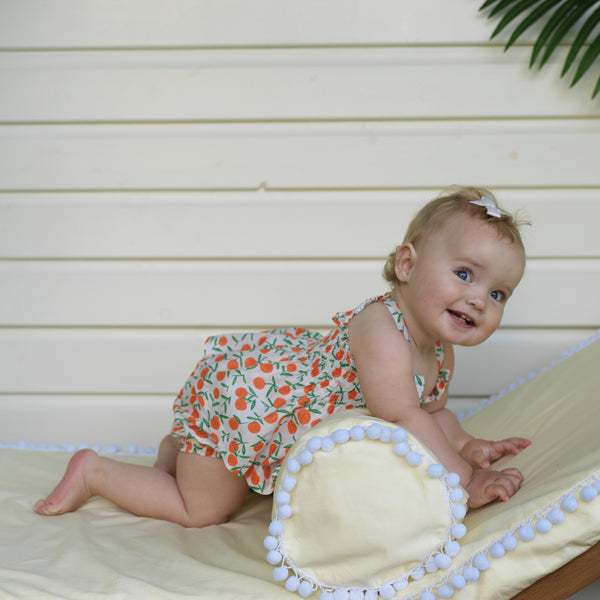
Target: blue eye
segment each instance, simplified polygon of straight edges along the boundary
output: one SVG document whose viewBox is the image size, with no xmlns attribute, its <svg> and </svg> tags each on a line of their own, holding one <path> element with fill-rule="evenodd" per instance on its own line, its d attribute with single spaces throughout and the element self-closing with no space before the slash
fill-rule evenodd
<svg viewBox="0 0 600 600">
<path fill-rule="evenodd" d="M 463 280 L 468 282 L 471 281 L 471 274 L 469 270 L 465 269 L 458 269 L 455 273 L 459 278 Z"/>
<path fill-rule="evenodd" d="M 489 294 L 492 298 L 493 299 L 500 302 L 503 301 L 504 297 L 504 293 L 500 291 L 493 291 Z"/>
</svg>

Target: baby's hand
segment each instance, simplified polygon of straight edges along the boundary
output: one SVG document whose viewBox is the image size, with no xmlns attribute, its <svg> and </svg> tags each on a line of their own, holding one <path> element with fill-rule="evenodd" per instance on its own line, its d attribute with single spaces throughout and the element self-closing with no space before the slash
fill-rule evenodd
<svg viewBox="0 0 600 600">
<path fill-rule="evenodd" d="M 500 472 L 480 469 L 475 470 L 472 479 L 466 487 L 469 498 L 467 503 L 469 507 L 476 508 L 498 499 L 502 501 L 507 501 L 519 489 L 524 478 L 518 469 L 513 468 L 509 468 Z"/>
<path fill-rule="evenodd" d="M 523 449 L 527 447 L 532 443 L 528 440 L 523 438 L 514 437 L 499 441 L 491 441 L 480 439 L 472 439 L 464 445 L 460 452 L 461 457 L 473 467 L 485 469 L 489 467 L 491 463 L 497 460 L 508 453 L 517 454 Z"/>
</svg>

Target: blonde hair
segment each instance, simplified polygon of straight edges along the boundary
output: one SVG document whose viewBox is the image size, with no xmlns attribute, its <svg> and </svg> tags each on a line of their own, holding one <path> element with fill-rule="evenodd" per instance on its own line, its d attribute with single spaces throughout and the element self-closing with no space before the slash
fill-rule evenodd
<svg viewBox="0 0 600 600">
<path fill-rule="evenodd" d="M 490 191 L 484 188 L 459 186 L 453 186 L 444 193 L 421 208 L 409 225 L 401 245 L 408 243 L 416 245 L 428 235 L 440 229 L 452 215 L 464 214 L 492 225 L 496 228 L 499 238 L 507 240 L 524 251 L 524 246 L 519 229 L 528 222 L 510 214 L 500 207 L 503 214 L 499 217 L 488 214 L 486 207 L 471 203 L 486 198 L 497 204 L 495 197 Z M 389 255 L 384 267 L 383 273 L 384 279 L 394 286 L 397 282 L 395 271 L 396 247 Z"/>
</svg>

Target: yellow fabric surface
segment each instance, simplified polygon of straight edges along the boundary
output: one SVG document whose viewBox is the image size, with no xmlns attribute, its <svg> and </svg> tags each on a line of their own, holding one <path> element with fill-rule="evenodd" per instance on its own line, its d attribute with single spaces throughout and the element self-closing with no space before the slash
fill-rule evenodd
<svg viewBox="0 0 600 600">
<path fill-rule="evenodd" d="M 547 506 L 600 470 L 600 448 L 597 441 L 600 428 L 600 340 L 595 342 L 515 389 L 464 421 L 463 426 L 470 432 L 482 437 L 501 438 L 510 435 L 527 437 L 533 444 L 519 455 L 500 462 L 501 467 L 514 466 L 520 469 L 526 478 L 519 493 L 506 504 L 495 504 L 469 512 L 465 520 L 468 541 L 458 559 L 485 547 L 493 540 Z M 578 491 L 574 496 L 579 500 L 578 509 L 573 513 L 566 513 L 565 521 L 546 534 L 537 534 L 532 542 L 520 542 L 515 550 L 493 564 L 481 579 L 479 594 L 465 594 L 464 598 L 509 598 L 531 583 L 575 557 L 600 540 L 600 497 L 590 502 L 580 501 Z"/>
<path fill-rule="evenodd" d="M 252 496 L 233 521 L 225 525 L 201 529 L 188 529 L 166 522 L 132 516 L 103 499 L 93 498 L 77 512 L 56 517 L 42 517 L 31 511 L 34 501 L 51 490 L 70 459 L 66 453 L 1 449 L 0 457 L 0 599 L 52 599 L 86 600 L 90 599 L 133 600 L 176 599 L 185 598 L 218 599 L 289 600 L 289 592 L 272 582 L 262 543 L 271 511 L 270 497 Z M 124 460 L 151 465 L 152 458 L 121 457 Z"/>
<path fill-rule="evenodd" d="M 102 499 L 92 499 L 77 512 L 59 517 L 40 517 L 31 510 L 34 501 L 51 490 L 69 460 L 66 453 L 0 449 L 0 599 L 69 599 L 172 598 L 285 600 L 297 597 L 271 578 L 272 566 L 266 563 L 263 542 L 271 516 L 271 499 L 252 496 L 230 524 L 189 531 L 174 524 L 131 516 Z M 526 436 L 533 444 L 519 455 L 501 463 L 520 467 L 526 478 L 523 488 L 507 503 L 497 503 L 469 513 L 465 520 L 469 532 L 460 542 L 462 548 L 449 570 L 428 575 L 398 594 L 396 598 L 412 597 L 470 562 L 477 552 L 487 551 L 492 543 L 539 513 L 543 514 L 565 494 L 593 476 L 600 468 L 600 453 L 597 442 L 600 420 L 600 342 L 596 342 L 507 394 L 465 421 L 465 428 L 482 437 Z M 600 539 L 600 497 L 584 503 L 576 490 L 579 508 L 545 534 L 537 533 L 532 541 L 520 543 L 502 558 L 492 559 L 490 568 L 482 572 L 479 579 L 453 594 L 459 600 L 506 600 L 538 578 L 575 557 Z M 359 494 L 366 510 L 375 505 L 381 519 L 386 519 L 383 494 L 372 504 L 370 494 Z M 346 515 L 350 528 L 355 522 L 358 508 L 354 500 Z M 389 515 L 396 513 L 397 497 L 389 499 Z M 152 459 L 122 457 L 148 464 Z"/>
</svg>

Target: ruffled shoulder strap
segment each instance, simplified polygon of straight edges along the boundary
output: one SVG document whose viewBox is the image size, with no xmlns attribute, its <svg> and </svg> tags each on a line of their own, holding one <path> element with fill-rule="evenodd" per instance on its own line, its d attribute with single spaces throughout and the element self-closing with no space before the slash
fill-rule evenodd
<svg viewBox="0 0 600 600">
<path fill-rule="evenodd" d="M 347 327 L 347 325 L 352 318 L 366 307 L 371 304 L 377 302 L 383 302 L 384 300 L 389 294 L 382 296 L 376 296 L 368 299 L 364 301 L 359 305 L 355 308 L 350 310 L 339 312 L 332 317 L 333 322 L 339 327 Z"/>
<path fill-rule="evenodd" d="M 390 293 L 374 297 L 366 300 L 354 309 L 338 313 L 332 318 L 338 327 L 345 329 L 350 320 L 367 306 L 375 302 L 381 302 L 386 306 L 403 336 L 410 343 L 410 336 L 404 320 L 404 318 L 396 301 L 392 297 Z M 444 353 L 443 346 L 439 340 L 436 344 L 436 356 L 439 374 L 434 388 L 431 394 L 424 397 L 424 378 L 419 375 L 414 375 L 417 391 L 422 403 L 426 403 L 438 401 L 448 383 L 450 375 L 449 371 L 441 368 L 444 358 Z"/>
<path fill-rule="evenodd" d="M 404 318 L 396 301 L 392 297 L 390 292 L 380 297 L 379 301 L 383 303 L 386 306 L 394 320 L 398 329 L 402 334 L 406 340 L 406 341 L 410 343 L 410 336 L 404 320 Z"/>
<path fill-rule="evenodd" d="M 419 375 L 415 375 L 415 383 L 417 391 L 422 403 L 428 403 L 438 401 L 447 385 L 449 380 L 450 374 L 449 370 L 441 368 L 444 358 L 444 353 L 443 344 L 437 340 L 435 349 L 438 372 L 438 376 L 435 387 L 428 396 L 424 396 L 424 378 Z M 410 343 L 410 336 L 402 314 L 398 305 L 389 293 L 380 297 L 379 301 L 385 304 L 395 321 L 398 328 L 408 342 Z"/>
</svg>

